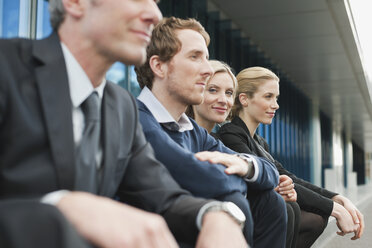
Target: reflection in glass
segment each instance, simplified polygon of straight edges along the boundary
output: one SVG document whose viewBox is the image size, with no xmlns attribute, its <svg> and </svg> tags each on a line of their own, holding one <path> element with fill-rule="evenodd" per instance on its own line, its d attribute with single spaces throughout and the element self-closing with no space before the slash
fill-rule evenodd
<svg viewBox="0 0 372 248">
<path fill-rule="evenodd" d="M 137 80 L 137 76 L 134 70 L 135 67 L 134 66 L 130 66 L 129 75 L 130 88 L 128 90 L 136 97 L 140 94 L 141 90 L 139 84 Z"/>
<path fill-rule="evenodd" d="M 6 38 L 17 37 L 18 35 L 19 27 L 20 5 L 20 1 L 16 0 L 0 0 L 0 35 L 2 38 Z"/>
<path fill-rule="evenodd" d="M 49 19 L 50 15 L 49 16 L 48 6 L 48 2 L 44 0 L 38 0 L 37 5 L 37 21 L 36 34 L 36 38 L 39 39 L 46 37 L 52 32 L 52 30 Z"/>
<path fill-rule="evenodd" d="M 126 67 L 125 65 L 119 62 L 115 62 L 117 63 L 114 63 L 106 74 L 106 78 L 111 81 L 125 88 L 129 88 L 127 86 Z"/>
</svg>

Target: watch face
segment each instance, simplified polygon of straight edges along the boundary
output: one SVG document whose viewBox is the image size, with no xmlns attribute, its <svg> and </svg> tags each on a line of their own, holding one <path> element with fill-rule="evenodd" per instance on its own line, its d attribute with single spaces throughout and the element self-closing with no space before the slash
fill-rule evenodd
<svg viewBox="0 0 372 248">
<path fill-rule="evenodd" d="M 239 207 L 234 204 L 235 203 L 230 202 L 226 202 L 225 205 L 226 209 L 240 222 L 242 223 L 245 222 L 246 218 L 244 214 Z"/>
</svg>

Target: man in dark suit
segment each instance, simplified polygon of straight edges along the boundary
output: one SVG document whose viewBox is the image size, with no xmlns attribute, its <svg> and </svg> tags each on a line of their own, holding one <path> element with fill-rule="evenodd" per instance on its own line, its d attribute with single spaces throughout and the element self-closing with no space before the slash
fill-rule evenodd
<svg viewBox="0 0 372 248">
<path fill-rule="evenodd" d="M 153 26 L 162 16 L 154 0 L 50 0 L 51 23 L 55 31 L 50 37 L 39 41 L 22 39 L 0 40 L 0 247 L 7 247 L 123 247 L 177 247 L 173 235 L 181 242 L 194 243 L 199 231 L 195 224 L 197 217 L 203 219 L 197 245 L 208 247 L 241 247 L 246 245 L 239 225 L 229 210 L 206 211 L 209 201 L 195 198 L 179 187 L 166 170 L 154 157 L 152 148 L 146 141 L 139 123 L 134 99 L 126 91 L 104 79 L 106 71 L 116 60 L 128 64 L 142 64 L 146 56 L 146 47 L 150 39 Z M 127 204 L 112 200 L 114 197 Z"/>
</svg>

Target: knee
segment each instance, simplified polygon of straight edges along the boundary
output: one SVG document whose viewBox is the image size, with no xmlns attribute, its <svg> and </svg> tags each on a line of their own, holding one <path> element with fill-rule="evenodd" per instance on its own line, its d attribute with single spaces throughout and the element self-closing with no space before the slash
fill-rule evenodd
<svg viewBox="0 0 372 248">
<path fill-rule="evenodd" d="M 312 221 L 312 225 L 310 226 L 311 228 L 311 232 L 319 236 L 324 230 L 326 227 L 328 223 L 328 219 L 323 217 L 319 215 L 314 214 Z"/>
<path fill-rule="evenodd" d="M 265 196 L 267 200 L 266 208 L 270 209 L 270 211 L 272 214 L 274 216 L 283 223 L 287 224 L 287 218 L 288 220 L 286 204 L 283 198 L 277 193 L 273 190 L 270 191 L 267 191 L 266 196 Z"/>
</svg>

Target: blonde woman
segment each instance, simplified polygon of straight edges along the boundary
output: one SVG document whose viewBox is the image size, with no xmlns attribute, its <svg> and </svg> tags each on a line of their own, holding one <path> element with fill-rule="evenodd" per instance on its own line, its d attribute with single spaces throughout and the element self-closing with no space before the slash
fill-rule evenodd
<svg viewBox="0 0 372 248">
<path fill-rule="evenodd" d="M 216 124 L 223 123 L 230 114 L 233 104 L 237 85 L 237 81 L 229 66 L 221 61 L 211 60 L 210 63 L 214 72 L 210 79 L 209 79 L 204 92 L 204 100 L 202 104 L 193 106 L 189 108 L 188 115 L 193 118 L 199 125 L 203 127 L 212 135 L 216 138 L 219 137 L 214 133 L 212 131 Z M 300 214 L 300 209 L 298 205 L 295 201 L 297 195 L 293 185 L 292 180 L 288 176 L 282 175 L 280 179 L 281 186 L 277 188 L 277 192 L 280 188 L 281 195 L 286 202 L 287 213 L 288 217 L 286 243 L 286 247 L 294 247 L 298 231 Z M 248 153 L 253 153 L 249 151 Z"/>
<path fill-rule="evenodd" d="M 299 230 L 299 236 L 295 247 L 310 247 L 320 235 L 323 231 L 327 224 L 329 216 L 334 216 L 337 220 L 337 224 L 340 230 L 339 235 L 352 232 L 356 235 L 351 239 L 357 239 L 361 237 L 364 229 L 364 221 L 363 216 L 350 200 L 338 194 L 316 186 L 295 176 L 295 175 L 288 171 L 276 160 L 270 155 L 268 145 L 265 140 L 256 133 L 257 127 L 261 124 L 271 124 L 276 112 L 279 107 L 277 100 L 279 93 L 279 78 L 271 71 L 265 68 L 259 67 L 251 67 L 241 71 L 237 76 L 238 86 L 232 111 L 232 122 L 222 126 L 218 133 L 220 138 L 226 146 L 238 152 L 250 153 L 267 159 L 275 164 L 281 176 L 289 177 L 295 184 L 295 188 L 298 195 L 297 201 L 301 209 L 301 218 Z M 279 186 L 276 190 L 281 194 L 286 191 Z"/>
</svg>

